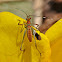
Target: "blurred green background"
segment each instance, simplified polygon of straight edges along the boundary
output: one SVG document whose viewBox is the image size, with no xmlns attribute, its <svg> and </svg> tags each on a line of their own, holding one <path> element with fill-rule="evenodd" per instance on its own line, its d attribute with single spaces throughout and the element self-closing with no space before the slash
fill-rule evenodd
<svg viewBox="0 0 62 62">
<path fill-rule="evenodd" d="M 26 14 L 31 15 L 33 13 L 33 10 L 32 10 L 32 2 L 25 1 L 24 3 L 23 1 L 18 1 L 18 2 L 17 1 L 13 1 L 13 2 L 4 2 L 4 3 L 0 3 L 0 12 L 7 11 L 7 12 L 10 12 L 18 16 L 20 16 L 21 18 L 26 19 L 27 16 L 26 16 Z M 22 11 L 24 11 L 23 13 Z M 23 10 L 21 11 L 21 10 Z M 24 13 L 24 12 L 26 12 Z M 25 13 L 27 13 L 25 14 Z"/>
</svg>

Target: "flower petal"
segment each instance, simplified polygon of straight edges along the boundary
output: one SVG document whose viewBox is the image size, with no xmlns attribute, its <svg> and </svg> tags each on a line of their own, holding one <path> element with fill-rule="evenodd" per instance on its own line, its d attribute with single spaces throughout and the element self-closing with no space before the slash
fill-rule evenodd
<svg viewBox="0 0 62 62">
<path fill-rule="evenodd" d="M 18 45 L 20 41 L 18 42 L 16 42 L 16 38 L 18 29 L 18 19 L 22 21 L 21 22 L 22 24 L 24 20 L 25 22 L 25 20 L 9 12 L 0 12 L 0 62 L 20 62 L 21 61 L 22 54 L 19 54 L 23 52 L 20 51 L 20 44 L 19 46 L 15 44 L 18 43 Z M 22 32 L 21 39 L 22 39 L 23 34 Z M 20 57 L 18 57 L 19 55 Z M 20 40 L 20 39 L 19 38 L 19 40 Z M 20 55 L 21 55 L 21 56 L 20 56 Z"/>
<path fill-rule="evenodd" d="M 45 34 L 49 39 L 51 44 L 51 48 L 52 54 L 51 56 L 52 62 L 62 62 L 62 19 L 61 19 L 57 21 L 53 26 L 49 28 Z"/>
<path fill-rule="evenodd" d="M 40 31 L 35 28 L 32 26 L 32 28 L 37 32 L 35 33 L 39 33 L 37 34 L 41 36 L 41 40 L 36 40 L 37 47 L 41 54 L 40 62 L 49 62 L 50 61 L 51 51 L 50 44 L 49 40 L 44 34 L 40 33 Z M 33 40 L 34 42 L 36 41 L 34 40 Z M 39 54 L 38 53 L 38 55 L 39 55 Z M 36 56 L 35 55 L 35 57 L 36 57 Z M 39 60 L 39 57 L 38 58 Z"/>
<path fill-rule="evenodd" d="M 56 40 L 56 39 L 61 37 L 62 35 L 61 36 L 62 32 L 62 19 L 60 19 L 60 20 L 56 22 L 53 26 L 48 29 L 45 34 L 48 38 L 50 41 L 51 45 L 55 44 L 54 40 Z"/>
<path fill-rule="evenodd" d="M 27 62 L 39 62 L 40 59 L 40 62 L 44 62 L 49 60 L 50 54 L 51 53 L 49 41 L 47 37 L 43 34 L 39 32 L 39 31 L 34 28 L 32 29 L 36 30 L 37 33 L 41 36 L 41 40 L 37 40 L 36 38 L 37 50 L 35 44 L 35 40 L 33 36 L 31 37 L 33 37 L 32 42 L 29 42 L 28 38 L 27 37 L 27 32 L 26 32 L 23 43 L 22 48 L 23 49 L 25 49 L 25 51 L 20 51 L 21 43 L 23 39 L 24 29 L 25 31 L 24 25 L 23 28 L 24 28 L 22 32 L 20 34 L 20 31 L 22 27 L 21 25 L 18 30 L 18 19 L 22 21 L 19 23 L 23 24 L 25 21 L 25 23 L 27 22 L 23 19 L 9 12 L 1 12 L 0 15 L 0 23 L 1 21 L 0 26 L 0 54 L 1 52 L 0 57 L 0 62 L 24 62 L 22 61 Z M 17 43 L 16 40 L 17 32 L 19 29 L 19 33 Z M 39 52 L 37 51 L 39 50 L 41 54 L 41 58 Z"/>
</svg>

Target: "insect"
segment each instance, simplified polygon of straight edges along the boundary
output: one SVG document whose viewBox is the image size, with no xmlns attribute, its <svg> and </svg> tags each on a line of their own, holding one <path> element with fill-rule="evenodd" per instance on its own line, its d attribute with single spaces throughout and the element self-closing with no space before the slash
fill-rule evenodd
<svg viewBox="0 0 62 62">
<path fill-rule="evenodd" d="M 31 21 L 31 17 L 29 16 L 33 16 L 35 15 L 30 15 L 28 16 L 27 16 L 26 21 L 27 19 L 27 23 L 20 24 L 20 21 L 22 20 L 17 20 L 19 21 L 18 25 L 23 25 L 24 24 L 26 29 L 25 30 L 23 36 L 23 38 L 20 49 L 22 51 L 26 51 L 24 50 L 26 49 L 22 50 L 22 46 L 24 38 L 26 31 L 27 29 L 27 36 L 29 40 L 29 42 L 32 42 L 32 35 L 34 35 L 34 40 L 35 38 L 35 33 L 33 28 L 31 27 L 34 25 L 38 26 L 36 28 L 40 25 L 32 23 L 31 23 L 30 19 Z M 41 55 L 40 51 L 37 49 L 36 40 L 35 41 L 35 46 L 38 51 L 40 54 Z M 23 11 L 26 15 L 27 15 L 27 14 Z M 23 30 L 22 28 L 21 33 Z M 32 32 L 33 29 L 33 34 Z"/>
<path fill-rule="evenodd" d="M 31 17 L 30 19 L 30 16 L 27 16 L 26 21 L 27 19 L 27 23 L 24 23 L 25 26 L 26 24 L 25 28 L 27 29 L 27 36 L 29 40 L 29 42 L 32 42 L 32 27 L 30 26 L 34 25 L 30 22 Z M 26 32 L 26 29 L 24 32 L 23 40 Z M 22 24 L 20 24 L 20 19 L 18 25 L 24 25 Z M 35 39 L 35 34 L 33 30 L 34 37 Z M 40 25 L 36 24 L 34 24 L 38 26 L 37 27 Z M 21 32 L 23 31 L 22 29 Z M 22 42 L 23 42 L 23 41 L 22 40 Z"/>
</svg>

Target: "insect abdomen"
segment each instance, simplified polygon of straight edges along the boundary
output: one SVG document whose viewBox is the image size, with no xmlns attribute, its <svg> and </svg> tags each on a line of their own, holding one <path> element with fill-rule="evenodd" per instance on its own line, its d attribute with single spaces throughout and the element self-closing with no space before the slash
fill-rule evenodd
<svg viewBox="0 0 62 62">
<path fill-rule="evenodd" d="M 32 32 L 30 27 L 27 31 L 27 36 L 30 42 L 32 41 Z"/>
</svg>

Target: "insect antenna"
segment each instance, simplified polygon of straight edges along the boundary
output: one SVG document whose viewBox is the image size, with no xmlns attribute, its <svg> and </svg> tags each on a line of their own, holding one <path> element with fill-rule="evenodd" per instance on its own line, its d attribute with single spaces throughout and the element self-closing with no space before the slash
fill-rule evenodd
<svg viewBox="0 0 62 62">
<path fill-rule="evenodd" d="M 44 17 L 35 15 L 28 15 L 31 16 L 37 17 L 41 17 L 45 19 L 48 17 Z"/>
<path fill-rule="evenodd" d="M 38 17 L 42 17 L 44 19 L 49 19 L 54 20 L 52 18 L 43 16 L 44 17 L 35 15 L 28 15 L 31 16 Z"/>
<path fill-rule="evenodd" d="M 28 16 L 25 11 L 21 10 L 20 10 L 17 8 L 15 8 L 16 10 L 21 11 L 27 15 L 25 16 Z"/>
</svg>

